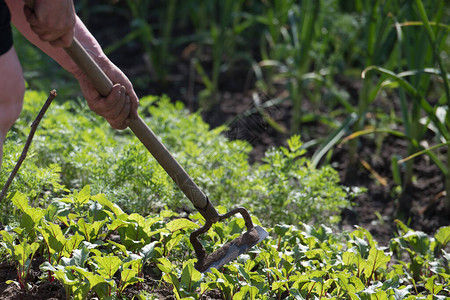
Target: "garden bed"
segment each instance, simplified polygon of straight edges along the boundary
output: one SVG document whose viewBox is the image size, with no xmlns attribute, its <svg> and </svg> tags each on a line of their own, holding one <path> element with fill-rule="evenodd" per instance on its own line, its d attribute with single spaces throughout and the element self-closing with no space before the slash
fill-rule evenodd
<svg viewBox="0 0 450 300">
<path fill-rule="evenodd" d="M 448 272 L 448 227 L 450 219 L 444 208 L 445 198 L 443 173 L 425 154 L 415 158 L 413 183 L 403 193 L 393 178 L 392 169 L 392 157 L 408 157 L 408 145 L 405 138 L 384 134 L 368 134 L 358 137 L 356 157 L 350 157 L 349 143 L 335 144 L 328 153 L 326 162 L 338 172 L 342 185 L 349 188 L 366 188 L 365 192 L 350 201 L 353 205 L 340 210 L 341 222 L 332 230 L 324 226 L 313 227 L 308 226 L 315 221 L 313 211 L 310 224 L 299 224 L 298 228 L 286 225 L 276 225 L 271 233 L 272 238 L 261 245 L 259 256 L 251 254 L 256 264 L 238 262 L 239 268 L 233 266 L 227 267 L 223 276 L 215 273 L 202 281 L 207 287 L 200 299 L 226 299 L 222 295 L 251 293 L 251 288 L 255 287 L 281 299 L 288 296 L 288 291 L 308 296 L 313 293 L 320 298 L 324 290 L 342 297 L 351 297 L 344 291 L 332 287 L 337 284 L 357 290 L 359 294 L 369 297 L 371 292 L 376 291 L 391 296 L 405 293 L 431 295 L 434 288 L 445 288 L 439 296 L 448 296 L 448 284 L 444 272 Z M 158 41 L 149 46 L 155 48 L 154 52 L 145 50 L 145 42 L 135 37 L 111 50 L 110 58 L 129 76 L 141 98 L 147 95 L 168 95 L 173 103 L 180 101 L 193 113 L 199 110 L 202 118 L 213 130 L 225 124 L 229 129 L 221 133 L 231 140 L 245 140 L 253 146 L 247 159 L 256 168 L 263 163 L 268 149 L 281 146 L 289 148 L 288 139 L 295 133 L 300 135 L 303 143 L 325 140 L 337 125 L 344 121 L 345 113 L 337 114 L 336 121 L 332 126 L 321 118 L 343 109 L 338 105 L 329 108 L 325 99 L 318 104 L 314 96 L 328 98 L 330 85 L 305 84 L 300 108 L 291 99 L 289 77 L 276 78 L 270 88 L 261 86 L 261 78 L 256 78 L 248 63 L 238 59 L 231 64 L 226 52 L 221 53 L 225 62 L 221 66 L 216 90 L 206 93 L 208 80 L 214 77 L 214 49 L 209 39 L 196 41 L 189 25 L 180 32 L 172 32 L 177 42 L 185 36 L 194 42 L 178 42 L 176 46 L 169 46 L 171 54 L 160 52 L 163 31 L 158 15 L 136 11 L 132 13 L 145 15 L 136 16 L 124 10 L 125 5 L 134 6 L 135 2 L 115 2 L 117 6 L 112 9 L 100 1 L 92 1 L 92 10 L 84 8 L 81 12 L 89 17 L 88 26 L 106 49 L 140 25 L 132 20 L 146 17 Z M 145 265 L 140 286 L 130 285 L 121 294 L 130 299 L 144 291 L 163 299 L 175 299 L 175 292 L 195 295 L 201 287 L 175 290 L 169 282 L 177 283 L 181 269 L 187 270 L 186 266 L 181 267 L 184 257 L 194 257 L 188 246 L 186 237 L 174 251 L 176 257 L 170 257 L 163 251 L 160 257 Z M 6 284 L 8 280 L 18 281 L 16 267 L 12 263 L 4 262 L 0 264 L 0 299 L 65 299 L 65 287 L 58 281 L 39 281 L 39 277 L 46 277 L 38 267 L 47 259 L 39 256 L 33 259 L 28 279 L 30 287 L 26 293 L 14 283 Z M 150 160 L 146 169 L 142 171 L 143 159 L 133 145 L 128 145 L 127 152 L 122 154 L 122 164 L 116 167 L 123 176 L 144 178 L 143 174 L 148 171 L 155 172 L 144 179 L 153 186 L 146 191 L 142 186 L 128 189 L 136 193 L 132 200 L 138 202 L 140 195 L 147 195 L 145 201 L 154 200 L 159 209 L 163 209 L 161 188 L 174 189 L 162 180 L 161 174 L 153 170 L 154 164 Z M 200 149 L 205 157 L 212 156 L 201 139 L 206 132 L 196 134 L 179 119 L 187 115 L 177 115 L 171 120 L 166 120 L 167 112 L 153 111 L 156 115 L 149 116 L 151 110 L 146 106 L 145 117 L 163 128 L 156 133 L 166 134 L 165 130 L 172 130 L 168 139 L 183 159 L 184 153 L 180 148 L 191 146 L 186 152 L 188 156 Z M 400 98 L 396 93 L 379 92 L 366 114 L 367 124 L 375 124 L 389 119 L 399 132 L 403 132 L 403 124 L 390 116 L 401 116 Z M 348 105 L 356 107 L 364 90 L 364 81 L 360 77 L 362 71 L 359 59 L 352 57 L 358 72 L 339 72 L 333 78 L 323 74 L 323 81 L 332 80 L 331 88 L 348 97 Z M 296 132 L 292 127 L 295 109 L 305 112 L 313 112 L 314 117 L 303 121 Z M 79 156 L 66 165 L 83 165 L 85 155 L 94 153 L 77 149 Z M 292 278 L 305 276 L 306 284 L 300 279 L 280 278 L 281 266 L 293 274 Z M 437 136 L 428 130 L 421 142 L 432 146 Z M 250 51 L 256 62 L 262 60 L 258 41 Z M 206 189 L 213 190 L 212 179 L 205 179 L 203 174 L 195 174 L 202 182 Z M 187 216 L 193 211 L 182 204 L 175 209 L 180 215 Z M 324 262 L 330 267 L 326 274 L 311 267 Z M 100 143 L 88 133 L 85 138 L 83 147 L 92 147 L 93 141 Z M 401 211 L 400 206 L 401 199 L 408 199 L 411 204 L 408 211 Z M 192 139 L 184 144 L 172 136 L 174 132 Z M 307 147 L 306 157 L 312 158 L 318 145 Z M 107 154 L 95 156 L 96 161 L 113 161 Z M 354 48 L 346 49 L 359 55 L 366 55 L 355 43 Z M 71 179 L 80 190 L 86 183 L 81 175 L 79 181 Z M 342 266 L 334 269 L 335 257 L 342 257 Z M 319 72 L 313 63 L 302 72 Z M 149 53 L 162 55 L 159 66 Z M 56 153 L 58 145 L 50 144 L 48 153 Z M 384 258 L 378 266 L 373 260 L 373 255 Z M 163 265 L 167 257 L 177 262 L 172 265 Z M 56 129 L 49 128 L 53 138 L 61 133 Z M 246 151 L 244 146 L 232 146 L 234 151 Z M 437 103 L 436 95 L 431 92 L 430 103 Z M 290 32 L 293 25 L 289 23 L 281 29 Z M 182 128 L 175 129 L 164 125 L 175 123 Z M 162 244 L 166 243 L 162 234 L 159 240 L 150 239 Z M 286 99 L 275 104 L 269 104 L 272 99 Z M 150 100 L 155 106 L 169 103 Z M 328 43 L 346 48 L 331 39 Z M 150 196 L 145 194 L 153 188 L 157 191 Z M 121 258 L 127 255 L 114 248 Z M 395 267 L 399 273 L 394 276 L 391 271 Z M 106 171 L 100 170 L 98 174 L 111 175 Z M 89 261 L 90 272 L 96 266 Z M 196 161 L 189 168 L 196 171 Z M 117 182 L 117 186 L 123 185 L 118 178 L 114 178 Z M 359 262 L 351 261 L 353 256 L 358 257 Z M 322 286 L 321 292 L 316 285 L 319 281 Z M 441 227 L 440 236 L 433 236 Z M 283 256 L 283 263 L 274 258 Z M 310 52 L 319 51 L 317 45 Z M 325 51 L 319 55 L 327 56 L 329 52 Z M 167 194 L 179 196 L 171 190 Z M 60 154 L 69 150 L 60 148 Z M 215 133 L 208 132 L 208 139 Z M 75 174 L 63 174 L 69 178 Z M 325 65 L 324 69 L 336 67 Z M 86 120 L 77 120 L 79 125 Z M 345 6 L 340 13 L 347 12 Z M 223 165 L 215 161 L 214 166 Z M 420 266 L 410 265 L 411 261 Z M 378 282 L 378 287 L 370 286 Z M 405 223 L 409 229 L 396 219 Z M 119 204 L 129 205 L 126 201 Z M 352 133 L 348 129 L 346 136 Z M 188 236 L 187 230 L 182 236 Z M 335 283 L 329 282 L 332 277 Z M 193 124 L 204 126 L 198 122 Z"/>
</svg>

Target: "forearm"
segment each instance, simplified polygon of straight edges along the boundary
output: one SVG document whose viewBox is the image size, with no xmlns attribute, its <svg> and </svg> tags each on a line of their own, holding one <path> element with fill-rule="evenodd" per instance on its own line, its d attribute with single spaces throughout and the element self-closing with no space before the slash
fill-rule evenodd
<svg viewBox="0 0 450 300">
<path fill-rule="evenodd" d="M 73 74 L 78 78 L 82 75 L 82 72 L 63 49 L 51 46 L 48 42 L 41 41 L 39 37 L 34 33 L 26 19 L 23 9 L 24 2 L 17 0 L 6 0 L 11 12 L 12 22 L 15 26 L 27 39 L 60 64 L 64 68 Z M 74 30 L 74 35 L 96 62 L 102 65 L 107 59 L 98 43 L 79 18 L 77 17 Z"/>
<path fill-rule="evenodd" d="M 91 110 L 105 118 L 113 128 L 124 130 L 127 126 L 126 119 L 131 118 L 137 118 L 138 99 L 131 82 L 106 56 L 98 43 L 82 22 L 74 13 L 72 0 L 62 0 L 57 3 L 65 14 L 59 14 L 57 7 L 52 6 L 53 0 L 40 0 L 41 9 L 33 11 L 24 8 L 23 0 L 5 0 L 10 9 L 13 23 L 20 32 L 30 41 L 42 50 L 75 76 Z M 72 41 L 72 33 L 82 46 L 105 73 L 114 85 L 107 96 L 100 94 L 87 76 L 75 63 L 61 46 L 68 46 Z M 69 39 L 60 38 L 55 40 L 51 38 L 58 38 L 59 34 L 55 35 L 59 30 Z M 71 18 L 71 22 L 64 22 L 65 15 Z"/>
</svg>

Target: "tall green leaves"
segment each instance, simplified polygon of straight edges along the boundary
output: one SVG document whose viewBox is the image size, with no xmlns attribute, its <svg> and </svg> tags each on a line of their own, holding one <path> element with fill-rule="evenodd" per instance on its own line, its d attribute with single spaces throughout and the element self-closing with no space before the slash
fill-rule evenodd
<svg viewBox="0 0 450 300">
<path fill-rule="evenodd" d="M 443 27 L 436 26 L 432 29 L 429 20 L 429 15 L 433 20 L 435 24 L 439 24 L 443 17 L 443 1 L 438 1 L 435 6 L 426 6 L 419 0 L 414 4 L 416 5 L 405 8 L 406 17 L 412 20 L 419 17 L 423 22 L 418 26 L 401 26 L 397 20 L 401 18 L 402 14 L 395 16 L 396 20 L 395 26 L 397 33 L 397 61 L 406 61 L 405 65 L 400 64 L 395 66 L 398 71 L 404 71 L 398 73 L 391 67 L 387 69 L 380 66 L 370 66 L 363 72 L 363 76 L 373 69 L 382 74 L 376 93 L 380 88 L 398 87 L 400 100 L 402 121 L 405 129 L 405 135 L 409 142 L 407 159 L 403 160 L 406 164 L 406 169 L 402 183 L 405 188 L 411 184 L 413 173 L 414 153 L 419 152 L 428 155 L 441 170 L 446 179 L 446 189 L 450 187 L 448 178 L 449 168 L 442 162 L 443 158 L 438 156 L 430 149 L 422 148 L 421 143 L 427 130 L 433 130 L 443 146 L 447 144 L 450 138 L 447 117 L 449 98 L 449 86 L 447 73 L 441 58 L 440 48 L 448 34 Z M 443 84 L 440 90 L 444 92 L 440 100 L 433 104 L 427 99 L 431 85 L 435 84 L 430 75 L 441 76 Z M 402 199 L 400 211 L 407 211 L 410 206 L 409 199 Z M 393 166 L 394 172 L 398 169 L 398 164 L 394 162 Z M 432 68 L 435 63 L 439 66 L 439 70 Z M 447 209 L 449 206 L 450 200 L 447 200 Z M 424 112 L 426 117 L 422 118 Z M 440 112 L 444 112 L 442 117 Z"/>
</svg>

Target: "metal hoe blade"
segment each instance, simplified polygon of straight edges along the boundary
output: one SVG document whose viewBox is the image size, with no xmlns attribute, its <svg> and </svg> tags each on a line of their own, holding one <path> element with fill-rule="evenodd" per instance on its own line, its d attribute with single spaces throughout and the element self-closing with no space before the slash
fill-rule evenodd
<svg viewBox="0 0 450 300">
<path fill-rule="evenodd" d="M 268 236 L 268 232 L 260 226 L 254 226 L 250 216 L 246 209 L 241 207 L 231 211 L 223 215 L 220 215 L 219 221 L 229 217 L 239 212 L 243 216 L 247 229 L 247 231 L 237 238 L 221 247 L 221 248 L 210 254 L 207 254 L 204 248 L 197 238 L 200 234 L 205 233 L 210 229 L 213 223 L 211 222 L 206 222 L 205 225 L 191 234 L 190 239 L 196 253 L 198 260 L 195 266 L 196 269 L 201 272 L 210 272 L 211 268 L 215 268 L 218 269 L 236 258 L 240 255 L 246 252 L 251 248 L 263 240 Z"/>
</svg>

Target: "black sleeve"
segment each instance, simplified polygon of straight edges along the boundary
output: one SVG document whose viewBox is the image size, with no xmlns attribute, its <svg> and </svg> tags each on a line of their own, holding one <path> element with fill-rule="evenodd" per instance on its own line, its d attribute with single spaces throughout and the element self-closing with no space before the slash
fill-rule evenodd
<svg viewBox="0 0 450 300">
<path fill-rule="evenodd" d="M 10 23 L 11 19 L 10 12 L 4 0 L 0 0 L 0 55 L 1 55 L 7 52 L 12 46 L 13 41 L 12 38 L 11 24 Z"/>
</svg>

